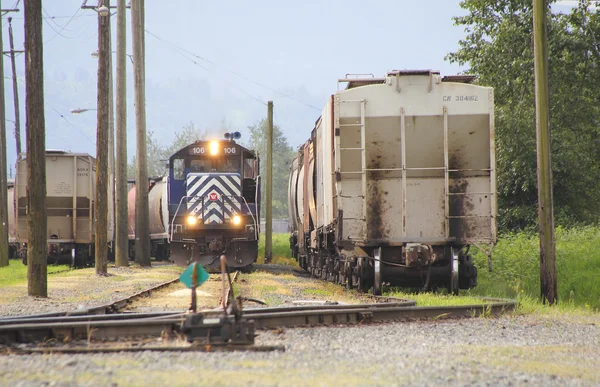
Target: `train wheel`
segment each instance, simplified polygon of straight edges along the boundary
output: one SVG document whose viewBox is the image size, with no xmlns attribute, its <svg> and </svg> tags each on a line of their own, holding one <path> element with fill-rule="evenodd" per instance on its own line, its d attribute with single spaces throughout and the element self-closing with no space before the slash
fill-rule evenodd
<svg viewBox="0 0 600 387">
<path fill-rule="evenodd" d="M 459 252 L 456 248 L 452 247 L 450 249 L 449 281 L 448 284 L 448 294 L 459 295 Z"/>
<path fill-rule="evenodd" d="M 382 255 L 382 251 L 381 247 L 374 249 L 374 272 L 373 295 L 381 295 L 382 291 L 382 275 L 381 271 L 382 267 L 381 260 Z"/>
<path fill-rule="evenodd" d="M 354 286 L 354 269 L 355 265 L 351 261 L 347 261 L 349 262 L 346 262 L 346 276 L 345 281 L 347 290 L 348 289 L 352 289 Z"/>
<path fill-rule="evenodd" d="M 370 272 L 367 259 L 368 258 L 362 257 L 358 259 L 357 270 L 357 280 L 358 278 L 357 284 L 358 290 L 362 292 L 366 292 L 370 289 L 372 282 L 369 274 Z"/>
</svg>

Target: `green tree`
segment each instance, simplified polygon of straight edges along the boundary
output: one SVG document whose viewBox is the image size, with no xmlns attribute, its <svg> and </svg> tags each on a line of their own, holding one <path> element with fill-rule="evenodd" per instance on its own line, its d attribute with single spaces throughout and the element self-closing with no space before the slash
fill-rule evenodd
<svg viewBox="0 0 600 387">
<path fill-rule="evenodd" d="M 273 190 L 272 201 L 273 218 L 288 218 L 287 202 L 288 180 L 290 169 L 290 163 L 294 155 L 294 151 L 283 134 L 279 126 L 273 124 Z M 261 217 L 265 216 L 266 191 L 267 145 L 267 119 L 262 119 L 261 121 L 249 127 L 250 135 L 248 147 L 258 152 L 261 159 L 260 171 L 261 181 Z"/>
<path fill-rule="evenodd" d="M 532 2 L 528 0 L 463 0 L 460 7 L 468 11 L 467 15 L 454 18 L 455 24 L 464 27 L 467 34 L 459 43 L 459 50 L 446 56 L 451 62 L 470 66 L 469 72 L 479 76 L 478 83 L 494 87 L 496 108 L 496 132 L 499 221 L 500 228 L 523 228 L 534 225 L 537 220 L 537 192 L 532 20 Z M 599 127 L 600 109 L 597 101 L 600 94 L 600 39 L 600 11 L 590 9 L 588 1 L 580 1 L 579 5 L 567 14 L 549 13 L 548 21 L 553 185 L 557 222 L 565 224 L 597 222 L 600 217 L 600 183 L 598 179 L 600 168 L 600 154 L 597 150 L 600 143 Z"/>
<path fill-rule="evenodd" d="M 166 165 L 170 156 L 174 153 L 188 145 L 205 137 L 205 134 L 195 127 L 194 123 L 190 123 L 183 127 L 181 131 L 175 133 L 175 138 L 169 146 L 164 145 L 157 139 L 152 131 L 147 132 L 147 152 L 148 158 L 147 162 L 148 170 L 148 176 L 153 177 L 163 176 L 167 171 Z M 131 178 L 136 176 L 136 157 L 134 156 L 128 166 L 128 176 Z"/>
</svg>

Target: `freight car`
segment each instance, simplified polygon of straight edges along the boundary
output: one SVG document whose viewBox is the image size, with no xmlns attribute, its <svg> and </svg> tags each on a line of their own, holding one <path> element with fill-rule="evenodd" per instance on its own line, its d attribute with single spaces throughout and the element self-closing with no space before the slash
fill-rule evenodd
<svg viewBox="0 0 600 387">
<path fill-rule="evenodd" d="M 169 180 L 165 177 L 149 178 L 149 189 L 148 193 L 149 211 L 149 226 L 151 247 L 150 251 L 152 256 L 158 261 L 163 261 L 168 259 L 170 255 L 170 244 L 168 240 L 168 210 L 167 201 L 168 193 L 167 189 Z M 128 184 L 130 187 L 128 194 L 128 218 L 129 240 L 129 259 L 135 259 L 135 237 L 136 215 L 136 186 L 134 180 L 130 180 Z"/>
<path fill-rule="evenodd" d="M 18 258 L 18 253 L 20 249 L 19 245 L 16 239 L 15 217 L 14 186 L 14 180 L 8 180 L 7 185 L 8 193 L 7 191 L 8 211 L 8 219 L 9 245 L 9 258 Z"/>
<path fill-rule="evenodd" d="M 170 156 L 168 164 L 168 175 L 162 179 L 151 181 L 149 193 L 151 243 L 153 254 L 160 259 L 169 259 L 182 267 L 196 261 L 209 270 L 219 269 L 219 255 L 226 255 L 230 267 L 245 268 L 253 264 L 258 257 L 260 180 L 259 171 L 259 157 L 255 152 L 236 143 L 239 133 L 231 134 L 227 134 L 225 140 L 202 140 L 189 145 Z M 135 233 L 135 186 L 129 193 L 130 212 L 129 221 L 131 240 Z M 135 254 L 135 245 L 130 241 L 130 256 Z"/>
<path fill-rule="evenodd" d="M 330 97 L 307 142 L 301 146 L 293 162 L 289 180 L 290 246 L 301 267 L 319 277 L 378 294 L 384 284 L 423 289 L 447 288 L 452 294 L 477 284 L 477 270 L 469 253 L 470 245 L 496 243 L 496 195 L 493 88 L 472 85 L 474 77 L 465 75 L 441 77 L 438 71 L 391 71 L 384 77 L 343 78 L 337 82 L 347 86 Z"/>
<path fill-rule="evenodd" d="M 94 258 L 94 242 L 95 234 L 94 215 L 96 162 L 94 158 L 88 154 L 67 152 L 58 150 L 47 150 L 45 154 L 46 160 L 46 189 L 48 252 L 48 261 L 52 263 L 62 260 L 68 260 L 75 268 L 93 264 Z M 28 228 L 27 223 L 27 190 L 36 188 L 27 186 L 27 154 L 23 153 L 18 157 L 14 193 L 14 228 L 11 232 L 20 247 L 20 254 L 25 264 L 27 261 Z M 109 243 L 112 242 L 112 227 L 109 227 Z M 109 219 L 112 219 L 112 206 L 109 202 Z"/>
</svg>

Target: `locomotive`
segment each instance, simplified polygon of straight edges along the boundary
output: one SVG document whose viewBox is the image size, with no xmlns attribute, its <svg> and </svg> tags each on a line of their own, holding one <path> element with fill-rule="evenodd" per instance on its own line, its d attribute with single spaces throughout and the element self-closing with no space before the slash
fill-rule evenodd
<svg viewBox="0 0 600 387">
<path fill-rule="evenodd" d="M 477 270 L 469 253 L 470 246 L 493 245 L 496 241 L 496 193 L 493 89 L 472 84 L 475 78 L 469 75 L 441 76 L 439 72 L 428 70 L 395 70 L 387 73 L 385 77 L 346 77 L 338 80 L 338 91 L 330 97 L 307 142 L 300 146 L 289 176 L 288 199 L 290 222 L 290 247 L 300 266 L 314 275 L 349 287 L 381 294 L 383 284 L 427 290 L 443 288 L 454 294 L 477 285 Z M 339 84 L 346 84 L 345 89 L 339 90 Z"/>
<path fill-rule="evenodd" d="M 202 140 L 186 146 L 169 157 L 167 176 L 150 181 L 149 196 L 152 254 L 157 259 L 169 259 L 181 267 L 196 261 L 210 271 L 219 269 L 219 256 L 225 254 L 229 267 L 246 268 L 255 262 L 258 256 L 260 179 L 259 172 L 259 156 L 254 152 L 234 142 L 241 137 L 239 132 L 225 134 L 225 140 Z M 135 255 L 135 186 L 129 192 L 129 217 L 130 255 Z"/>
</svg>

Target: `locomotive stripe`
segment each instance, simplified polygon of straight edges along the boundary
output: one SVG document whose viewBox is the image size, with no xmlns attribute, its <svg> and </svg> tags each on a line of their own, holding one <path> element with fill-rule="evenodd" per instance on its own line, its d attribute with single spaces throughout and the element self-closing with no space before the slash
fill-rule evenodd
<svg viewBox="0 0 600 387">
<path fill-rule="evenodd" d="M 187 205 L 189 211 L 196 213 L 198 217 L 202 216 L 203 206 L 204 208 L 204 219 L 206 224 L 217 223 L 224 223 L 223 212 L 226 218 L 230 218 L 237 213 L 241 213 L 241 201 L 239 197 L 241 190 L 240 178 L 238 174 L 189 174 L 186 181 L 186 189 L 188 198 Z M 219 194 L 221 200 L 215 201 L 211 201 L 207 199 L 212 192 Z M 204 205 L 202 204 L 204 198 Z"/>
</svg>

